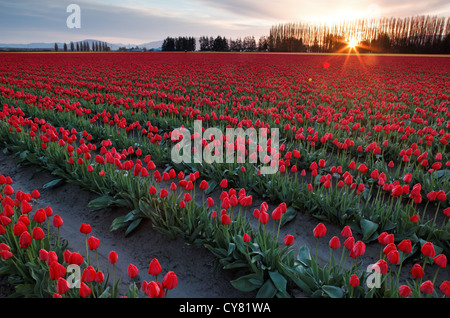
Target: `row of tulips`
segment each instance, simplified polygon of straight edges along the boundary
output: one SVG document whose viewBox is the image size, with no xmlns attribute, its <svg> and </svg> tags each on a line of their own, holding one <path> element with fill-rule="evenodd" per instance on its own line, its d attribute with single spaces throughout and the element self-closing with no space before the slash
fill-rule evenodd
<svg viewBox="0 0 450 318">
<path fill-rule="evenodd" d="M 339 236 L 333 236 L 328 243 L 330 250 L 330 259 L 327 265 L 328 269 L 327 277 L 338 277 L 340 273 L 344 272 L 348 256 L 352 259 L 350 268 L 347 273 L 345 287 L 350 297 L 366 297 L 368 293 L 379 293 L 386 297 L 411 297 L 415 298 L 446 297 L 450 296 L 450 284 L 449 280 L 444 280 L 436 285 L 439 271 L 447 268 L 447 258 L 445 254 L 438 254 L 432 242 L 422 242 L 421 245 L 412 243 L 410 239 L 405 239 L 396 244 L 394 235 L 383 232 L 376 238 L 380 246 L 379 260 L 365 268 L 356 266 L 358 259 L 365 254 L 366 246 L 362 241 L 356 241 L 349 226 L 345 226 Z M 327 227 L 320 222 L 313 230 L 313 234 L 317 241 L 323 240 L 326 235 Z M 406 279 L 400 279 L 401 269 L 405 270 L 406 265 L 410 266 L 409 275 Z M 414 260 L 406 261 L 417 249 L 421 254 Z M 430 272 L 434 271 L 434 275 L 425 275 L 425 268 L 427 264 Z M 335 259 L 334 252 L 338 252 L 342 248 L 340 259 Z M 317 246 L 315 255 L 317 259 Z M 431 278 L 425 280 L 425 276 Z M 374 278 L 374 274 L 379 276 Z M 341 239 L 343 243 L 341 248 Z"/>
<path fill-rule="evenodd" d="M 244 267 L 249 269 L 251 273 L 235 280 L 231 283 L 237 288 L 246 291 L 258 290 L 258 296 L 289 296 L 287 290 L 295 285 L 312 295 L 324 295 L 332 297 L 342 297 L 347 295 L 340 287 L 344 280 L 340 277 L 329 281 L 330 275 L 318 270 L 317 264 L 313 265 L 313 272 L 306 274 L 300 268 L 309 268 L 311 260 L 307 257 L 307 261 L 303 259 L 304 251 L 295 258 L 291 247 L 295 238 L 291 234 L 284 237 L 284 248 L 280 248 L 279 233 L 282 217 L 288 212 L 285 203 L 278 206 L 272 213 L 272 218 L 275 223 L 273 231 L 266 231 L 266 225 L 269 221 L 268 204 L 264 203 L 260 208 L 253 211 L 253 215 L 258 221 L 258 228 L 255 232 L 246 221 L 245 208 L 252 205 L 252 197 L 246 194 L 245 188 L 237 192 L 233 189 L 228 189 L 228 183 L 225 178 L 219 185 L 223 190 L 220 204 L 216 205 L 211 197 L 204 199 L 204 205 L 200 209 L 193 201 L 194 182 L 198 179 L 199 174 L 190 174 L 186 180 L 183 173 L 177 173 L 172 170 L 159 177 L 157 173 L 154 180 L 171 182 L 170 192 L 157 183 L 158 189 L 153 185 L 149 187 L 148 196 L 154 200 L 140 200 L 142 206 L 148 205 L 148 210 L 156 210 L 160 212 L 159 219 L 154 216 L 155 223 L 160 229 L 169 233 L 182 233 L 193 241 L 204 245 L 217 256 L 218 264 L 228 269 Z M 91 175 L 101 179 L 116 172 L 109 182 L 115 181 L 116 187 L 121 179 L 125 180 L 128 176 L 120 176 L 116 170 L 107 170 L 106 162 L 100 171 L 90 171 Z M 328 284 L 312 284 L 308 275 L 326 275 Z M 39 142 L 34 148 L 44 152 L 53 149 L 51 144 L 43 150 Z M 199 186 L 200 190 L 205 191 L 210 186 L 204 179 Z M 78 167 L 87 163 L 74 161 L 70 166 L 80 171 Z M 364 243 L 360 241 L 355 249 L 360 251 L 353 255 L 362 256 L 361 247 Z M 130 177 L 141 176 L 141 171 L 133 170 L 137 172 L 129 175 Z M 178 188 L 183 188 L 186 192 L 173 195 Z M 186 214 L 182 219 L 176 212 L 181 210 Z M 53 150 L 67 151 L 59 145 Z M 220 214 L 212 208 L 220 207 Z M 103 146 L 111 146 L 106 142 Z M 299 263 L 301 259 L 306 263 Z"/>
<path fill-rule="evenodd" d="M 40 192 L 36 189 L 29 193 L 13 189 L 13 180 L 8 176 L 0 175 L 0 193 L 1 201 L 0 224 L 0 258 L 0 274 L 8 276 L 15 289 L 15 293 L 10 297 L 97 298 L 133 297 L 146 296 L 153 298 L 162 298 L 167 297 L 167 292 L 177 286 L 177 275 L 172 271 L 167 272 L 162 280 L 158 282 L 158 276 L 163 271 L 156 257 L 149 263 L 148 273 L 153 280 L 148 282 L 144 280 L 140 284 L 141 294 L 136 281 L 132 283 L 126 293 L 120 296 L 118 286 L 121 278 L 116 280 L 115 273 L 115 265 L 118 260 L 118 254 L 114 251 L 110 251 L 108 259 L 111 266 L 106 272 L 99 267 L 98 253 L 101 243 L 100 239 L 92 235 L 92 229 L 89 224 L 81 223 L 80 230 L 80 239 L 86 238 L 86 253 L 84 258 L 81 251 L 70 251 L 68 240 L 60 240 L 60 230 L 64 223 L 62 217 L 54 212 L 50 206 L 39 207 Z M 129 278 L 134 279 L 140 271 L 134 264 L 129 264 L 127 271 Z M 112 273 L 112 281 L 108 282 L 110 269 Z M 96 262 L 90 257 L 95 252 Z"/>
<path fill-rule="evenodd" d="M 425 210 L 430 202 L 434 204 L 432 195 L 434 191 L 422 196 L 423 191 L 421 183 L 414 184 L 414 188 L 419 187 L 418 195 L 409 194 L 409 185 L 404 184 L 402 188 L 402 193 L 397 193 L 400 186 L 399 180 L 386 179 L 390 174 L 387 166 L 378 165 L 380 173 L 376 167 L 368 177 L 370 171 L 364 163 L 359 164 L 357 171 L 353 160 L 350 164 L 347 171 L 343 172 L 341 166 L 333 166 L 329 168 L 323 159 L 318 160 L 319 166 L 314 160 L 309 167 L 309 171 L 313 177 L 308 185 L 304 182 L 305 169 L 297 176 L 297 167 L 294 163 L 290 169 L 290 174 L 285 171 L 285 167 L 303 158 L 298 150 L 285 152 L 284 159 L 280 160 L 280 175 L 268 177 L 260 175 L 258 171 L 252 172 L 255 167 L 249 164 L 244 166 L 236 164 L 226 167 L 234 172 L 234 179 L 239 178 L 245 188 L 250 188 L 252 193 L 262 197 L 266 196 L 272 202 L 286 202 L 294 207 L 299 211 L 307 211 L 329 221 L 336 221 L 342 224 L 355 224 L 368 240 L 374 234 L 397 227 L 397 231 L 404 231 L 405 236 L 411 233 L 419 233 L 420 237 L 435 241 L 447 248 L 448 232 L 445 227 L 445 220 L 440 228 L 435 227 L 435 217 L 433 223 L 424 217 L 424 211 L 422 218 L 418 218 L 416 211 L 423 198 L 427 200 Z M 350 189 L 344 192 L 349 194 L 348 200 L 336 202 L 329 204 L 333 195 L 339 196 L 336 191 L 331 194 L 323 191 L 322 187 L 327 188 L 332 186 L 332 175 L 335 180 L 336 173 L 340 176 L 332 190 L 340 190 L 346 184 Z M 64 122 L 62 115 L 51 111 L 43 114 L 50 115 L 50 120 L 57 121 L 62 124 L 73 123 L 80 123 L 77 128 L 86 128 L 91 130 L 87 121 L 68 116 Z M 197 165 L 193 170 L 200 171 L 203 176 L 215 176 L 215 180 L 221 179 L 224 169 L 211 166 Z M 133 139 L 123 134 L 119 135 L 107 130 L 105 134 L 95 133 L 100 139 L 106 135 L 113 136 L 117 143 L 130 149 Z M 149 147 L 145 148 L 145 152 L 157 153 L 155 161 L 159 164 L 165 164 L 168 159 L 161 159 L 161 144 L 151 142 Z M 397 198 L 395 206 L 391 206 L 390 211 L 385 209 L 381 199 L 388 197 Z M 448 204 L 445 192 L 441 189 L 436 212 L 437 216 L 440 207 Z M 31 115 L 37 115 L 41 114 L 36 107 L 27 107 L 23 110 Z M 409 183 L 413 184 L 413 174 L 407 173 L 403 178 L 403 184 L 406 176 L 410 176 Z M 436 172 L 428 175 L 426 181 L 434 180 Z M 378 189 L 377 196 L 371 194 L 374 184 Z M 370 222 L 370 230 L 366 232 L 366 227 L 361 225 Z M 170 143 L 164 147 L 166 153 L 171 153 L 167 150 Z M 448 207 L 442 211 L 448 216 Z M 283 143 L 281 150 L 285 151 L 286 147 Z M 136 152 L 143 152 L 140 147 Z M 129 150 L 127 156 L 134 152 Z M 421 161 L 426 158 L 423 153 Z M 400 224 L 409 226 L 401 228 Z M 361 208 L 362 196 L 364 203 Z M 298 192 L 304 194 L 299 197 Z M 85 136 L 92 138 L 91 134 Z M 327 199 L 324 204 L 323 197 Z M 442 161 L 442 156 L 437 156 Z M 378 227 L 373 229 L 377 223 Z"/>
</svg>

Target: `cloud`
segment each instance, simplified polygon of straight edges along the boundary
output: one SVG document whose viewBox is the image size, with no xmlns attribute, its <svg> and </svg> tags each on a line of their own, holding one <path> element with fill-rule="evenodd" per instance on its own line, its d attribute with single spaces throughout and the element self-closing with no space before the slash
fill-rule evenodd
<svg viewBox="0 0 450 318">
<path fill-rule="evenodd" d="M 168 36 L 210 36 L 243 37 L 249 35 L 259 36 L 268 33 L 272 25 L 280 23 L 314 20 L 326 21 L 331 18 L 356 16 L 367 13 L 371 5 L 378 5 L 382 16 L 407 16 L 423 14 L 440 14 L 446 16 L 450 16 L 450 5 L 448 1 L 438 0 L 421 1 L 417 0 L 344 0 L 339 1 L 321 0 L 310 1 L 294 0 L 170 0 L 155 0 L 151 1 L 137 0 L 65 0 L 61 1 L 49 0 L 20 0 L 1 0 L 0 5 L 0 42 L 21 43 L 34 42 L 77 41 L 90 38 L 111 42 L 132 43 L 140 43 L 162 39 Z M 66 7 L 71 3 L 77 3 L 81 8 L 81 29 L 69 29 L 66 25 L 67 14 Z"/>
<path fill-rule="evenodd" d="M 363 14 L 375 6 L 379 7 L 382 15 L 401 17 L 416 15 L 438 14 L 442 16 L 450 16 L 450 3 L 446 0 L 342 0 L 317 0 L 313 1 L 297 0 L 224 0 L 220 1 L 212 0 L 191 0 L 197 3 L 215 10 L 220 10 L 229 14 L 250 18 L 259 18 L 282 22 L 286 21 L 295 22 L 299 20 L 317 20 L 319 17 L 325 19 L 336 15 L 336 12 L 349 11 L 357 12 Z"/>
<path fill-rule="evenodd" d="M 91 38 L 112 42 L 139 43 L 156 40 L 160 40 L 168 36 L 191 36 L 212 35 L 237 36 L 243 33 L 254 32 L 255 27 L 260 33 L 269 32 L 267 27 L 263 30 L 257 26 L 250 24 L 237 25 L 232 21 L 218 20 L 199 11 L 197 14 L 204 17 L 199 19 L 196 15 L 187 15 L 183 16 L 181 12 L 174 10 L 170 12 L 165 9 L 148 7 L 144 8 L 127 7 L 111 4 L 106 4 L 99 2 L 76 1 L 81 9 L 81 29 L 69 29 L 66 25 L 66 20 L 70 13 L 66 13 L 66 8 L 69 3 L 46 0 L 42 1 L 23 0 L 20 4 L 10 1 L 1 1 L 0 6 L 0 12 L 9 12 L 5 17 L 0 17 L 0 28 L 2 32 L 0 42 L 16 43 L 26 41 L 65 41 L 76 41 Z"/>
</svg>

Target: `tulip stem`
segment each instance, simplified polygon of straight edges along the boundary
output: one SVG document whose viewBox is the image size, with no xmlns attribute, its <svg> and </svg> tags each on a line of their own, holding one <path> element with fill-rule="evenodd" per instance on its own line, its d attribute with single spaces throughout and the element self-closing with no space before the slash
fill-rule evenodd
<svg viewBox="0 0 450 318">
<path fill-rule="evenodd" d="M 404 253 L 402 253 L 402 255 L 401 259 L 397 273 L 396 282 L 398 285 L 399 277 L 399 276 L 401 269 L 404 258 Z"/>
<path fill-rule="evenodd" d="M 317 264 L 318 256 L 318 249 L 319 239 L 317 238 L 316 242 L 315 255 L 315 260 Z"/>
<path fill-rule="evenodd" d="M 331 265 L 334 269 L 334 261 L 333 254 L 334 250 L 335 249 L 331 248 L 330 257 L 330 267 Z"/>
<path fill-rule="evenodd" d="M 86 250 L 87 260 L 88 266 L 90 265 L 89 258 L 88 245 L 87 234 L 85 234 Z"/>
<path fill-rule="evenodd" d="M 111 264 L 113 265 L 113 283 L 112 288 L 113 292 L 112 293 L 112 297 L 115 297 L 115 263 Z"/>
<path fill-rule="evenodd" d="M 342 251 L 339 264 L 339 272 L 341 272 L 341 268 L 342 269 L 344 265 L 343 263 L 344 255 L 346 248 L 344 247 L 343 246 Z"/>
<path fill-rule="evenodd" d="M 439 210 L 441 201 L 439 201 L 438 204 L 436 212 L 434 217 L 432 226 L 430 227 L 434 227 L 435 223 Z"/>
<path fill-rule="evenodd" d="M 436 280 L 440 267 L 437 267 L 437 269 L 434 276 L 433 281 L 433 287 L 434 285 Z"/>
</svg>

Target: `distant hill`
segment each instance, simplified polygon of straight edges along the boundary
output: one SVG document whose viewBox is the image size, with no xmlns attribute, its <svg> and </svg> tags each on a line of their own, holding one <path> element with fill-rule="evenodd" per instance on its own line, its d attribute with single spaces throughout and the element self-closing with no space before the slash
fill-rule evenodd
<svg viewBox="0 0 450 318">
<path fill-rule="evenodd" d="M 0 48 L 5 49 L 13 49 L 34 50 L 41 49 L 50 50 L 54 49 L 55 42 L 50 43 L 44 42 L 35 42 L 33 43 L 29 43 L 25 44 L 19 43 L 0 43 Z M 112 51 L 116 51 L 121 47 L 125 47 L 128 49 L 135 48 L 137 47 L 141 49 L 146 48 L 147 50 L 154 49 L 159 49 L 164 41 L 153 41 L 145 43 L 137 44 L 108 43 L 108 45 Z M 88 39 L 80 41 L 74 41 L 74 43 L 79 42 L 87 42 L 91 45 L 96 42 L 103 42 L 98 40 L 92 39 Z M 56 42 L 60 50 L 63 50 L 64 43 L 62 42 Z M 66 43 L 70 50 L 70 41 Z"/>
<path fill-rule="evenodd" d="M 154 41 L 145 43 L 137 44 L 132 44 L 112 43 L 108 43 L 108 44 L 113 51 L 120 49 L 118 48 L 121 47 L 125 47 L 128 49 L 134 48 L 137 47 L 141 49 L 146 48 L 147 50 L 152 49 L 156 49 L 161 48 L 163 42 L 162 40 L 160 41 Z"/>
</svg>

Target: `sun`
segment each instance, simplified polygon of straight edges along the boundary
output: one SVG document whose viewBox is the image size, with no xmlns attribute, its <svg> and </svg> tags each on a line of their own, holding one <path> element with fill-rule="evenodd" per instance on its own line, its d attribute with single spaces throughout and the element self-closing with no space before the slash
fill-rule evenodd
<svg viewBox="0 0 450 318">
<path fill-rule="evenodd" d="M 352 40 L 351 38 L 348 42 L 348 47 L 352 48 L 352 49 L 356 47 L 357 45 L 357 40 L 353 38 Z"/>
</svg>

